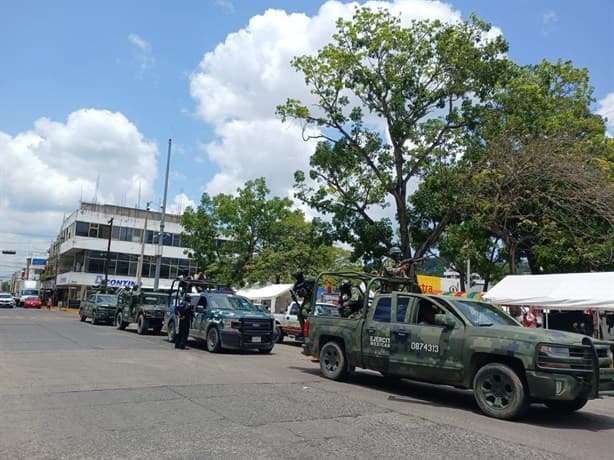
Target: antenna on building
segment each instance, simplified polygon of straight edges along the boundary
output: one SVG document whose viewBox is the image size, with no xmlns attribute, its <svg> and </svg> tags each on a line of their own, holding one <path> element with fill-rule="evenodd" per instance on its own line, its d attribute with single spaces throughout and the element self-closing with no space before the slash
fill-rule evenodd
<svg viewBox="0 0 614 460">
<path fill-rule="evenodd" d="M 94 195 L 92 201 L 95 204 L 97 204 L 97 197 L 99 186 L 100 175 L 98 174 L 97 176 L 95 188 Z"/>
</svg>

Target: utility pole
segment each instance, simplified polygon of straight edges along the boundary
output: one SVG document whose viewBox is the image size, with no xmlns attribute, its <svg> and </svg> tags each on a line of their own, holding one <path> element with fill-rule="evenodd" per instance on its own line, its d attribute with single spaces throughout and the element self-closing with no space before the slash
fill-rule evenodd
<svg viewBox="0 0 614 460">
<path fill-rule="evenodd" d="M 150 202 L 146 202 L 146 211 L 144 224 L 142 236 L 141 241 L 141 252 L 140 257 L 138 261 L 137 268 L 137 276 L 136 287 L 140 290 L 141 285 L 142 271 L 144 259 L 145 237 L 146 237 L 148 217 L 150 209 Z"/>
<path fill-rule="evenodd" d="M 112 216 L 108 222 L 110 224 L 108 238 L 107 249 L 105 261 L 105 271 L 104 286 L 105 292 L 107 292 L 108 282 L 108 276 L 110 257 L 110 251 L 112 231 L 114 218 Z"/>
<path fill-rule="evenodd" d="M 158 291 L 161 266 L 162 253 L 163 245 L 166 207 L 167 197 L 168 181 L 170 161 L 171 148 L 171 144 L 172 140 L 169 138 L 168 145 L 168 149 L 166 169 L 164 190 L 163 201 L 161 212 L 160 229 L 158 245 L 158 252 L 156 260 L 156 265 L 154 283 L 154 291 Z"/>
</svg>

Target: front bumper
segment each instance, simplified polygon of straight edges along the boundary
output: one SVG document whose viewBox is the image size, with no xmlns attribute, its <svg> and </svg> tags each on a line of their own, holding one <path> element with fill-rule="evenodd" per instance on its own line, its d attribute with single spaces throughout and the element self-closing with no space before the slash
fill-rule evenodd
<svg viewBox="0 0 614 460">
<path fill-rule="evenodd" d="M 537 400 L 572 400 L 580 398 L 591 399 L 614 395 L 614 369 L 612 359 L 612 350 L 614 343 L 596 340 L 585 336 L 581 346 L 569 346 L 569 356 L 560 357 L 548 356 L 538 352 L 536 360 L 538 369 L 525 371 L 531 397 Z M 552 370 L 544 370 L 548 367 L 552 367 Z"/>
<path fill-rule="evenodd" d="M 223 348 L 243 350 L 250 350 L 271 349 L 274 345 L 274 335 L 273 331 L 262 331 L 262 333 L 254 334 L 241 333 L 240 331 L 234 330 L 224 329 L 220 331 L 221 344 Z"/>
<path fill-rule="evenodd" d="M 96 320 L 105 321 L 113 321 L 114 317 L 115 310 L 113 309 L 97 309 L 94 313 L 95 318 Z"/>
</svg>

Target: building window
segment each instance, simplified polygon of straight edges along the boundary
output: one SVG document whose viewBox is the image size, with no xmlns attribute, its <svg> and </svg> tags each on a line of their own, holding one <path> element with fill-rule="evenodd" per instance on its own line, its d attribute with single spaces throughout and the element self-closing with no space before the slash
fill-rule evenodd
<svg viewBox="0 0 614 460">
<path fill-rule="evenodd" d="M 94 238 L 98 238 L 99 226 L 97 223 L 90 223 L 89 225 L 88 236 Z"/>
<path fill-rule="evenodd" d="M 85 222 L 77 221 L 76 224 L 76 230 L 75 232 L 76 236 L 88 236 L 89 224 Z"/>
</svg>

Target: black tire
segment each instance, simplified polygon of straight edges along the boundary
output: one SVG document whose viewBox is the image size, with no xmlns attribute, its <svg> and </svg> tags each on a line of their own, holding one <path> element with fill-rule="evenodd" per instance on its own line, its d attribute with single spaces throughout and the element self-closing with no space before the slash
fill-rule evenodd
<svg viewBox="0 0 614 460">
<path fill-rule="evenodd" d="M 284 339 L 284 335 L 283 331 L 280 326 L 277 325 L 275 328 L 276 333 L 276 337 L 275 342 L 279 344 L 283 343 Z"/>
<path fill-rule="evenodd" d="M 335 341 L 331 341 L 324 344 L 320 351 L 320 367 L 322 375 L 327 378 L 334 380 L 341 381 L 346 379 L 348 374 L 347 367 L 347 361 L 345 352 L 340 344 Z"/>
<path fill-rule="evenodd" d="M 556 400 L 546 401 L 545 405 L 550 409 L 561 415 L 569 414 L 579 410 L 585 406 L 588 400 L 584 398 L 578 398 L 573 400 Z"/>
<path fill-rule="evenodd" d="M 81 322 L 85 322 L 87 317 L 85 315 L 81 314 L 80 315 L 80 320 Z"/>
<path fill-rule="evenodd" d="M 142 314 L 138 316 L 137 321 L 137 333 L 141 335 L 147 334 L 149 325 L 148 326 L 148 321 Z"/>
<path fill-rule="evenodd" d="M 98 322 L 95 315 L 96 315 L 96 311 L 92 312 L 91 323 L 93 325 L 97 325 L 98 323 Z"/>
<path fill-rule="evenodd" d="M 167 338 L 168 342 L 173 343 L 176 341 L 177 334 L 176 333 L 175 324 L 173 320 L 170 320 L 167 326 Z"/>
<path fill-rule="evenodd" d="M 206 340 L 207 350 L 212 353 L 218 353 L 221 349 L 221 340 L 219 330 L 215 326 L 211 326 L 207 332 Z"/>
<path fill-rule="evenodd" d="M 473 385 L 474 397 L 481 411 L 488 416 L 499 419 L 508 420 L 518 418 L 524 415 L 528 409 L 529 401 L 526 392 L 525 386 L 522 380 L 512 368 L 504 364 L 498 363 L 490 363 L 479 369 L 474 378 Z"/>
<path fill-rule="evenodd" d="M 123 314 L 120 310 L 116 315 L 115 320 L 115 325 L 116 329 L 120 330 L 124 330 L 126 328 L 127 324 L 127 323 L 123 321 Z"/>
<path fill-rule="evenodd" d="M 272 352 L 273 348 L 273 347 L 269 348 L 263 349 L 258 349 L 258 352 L 261 354 L 268 354 Z"/>
</svg>

